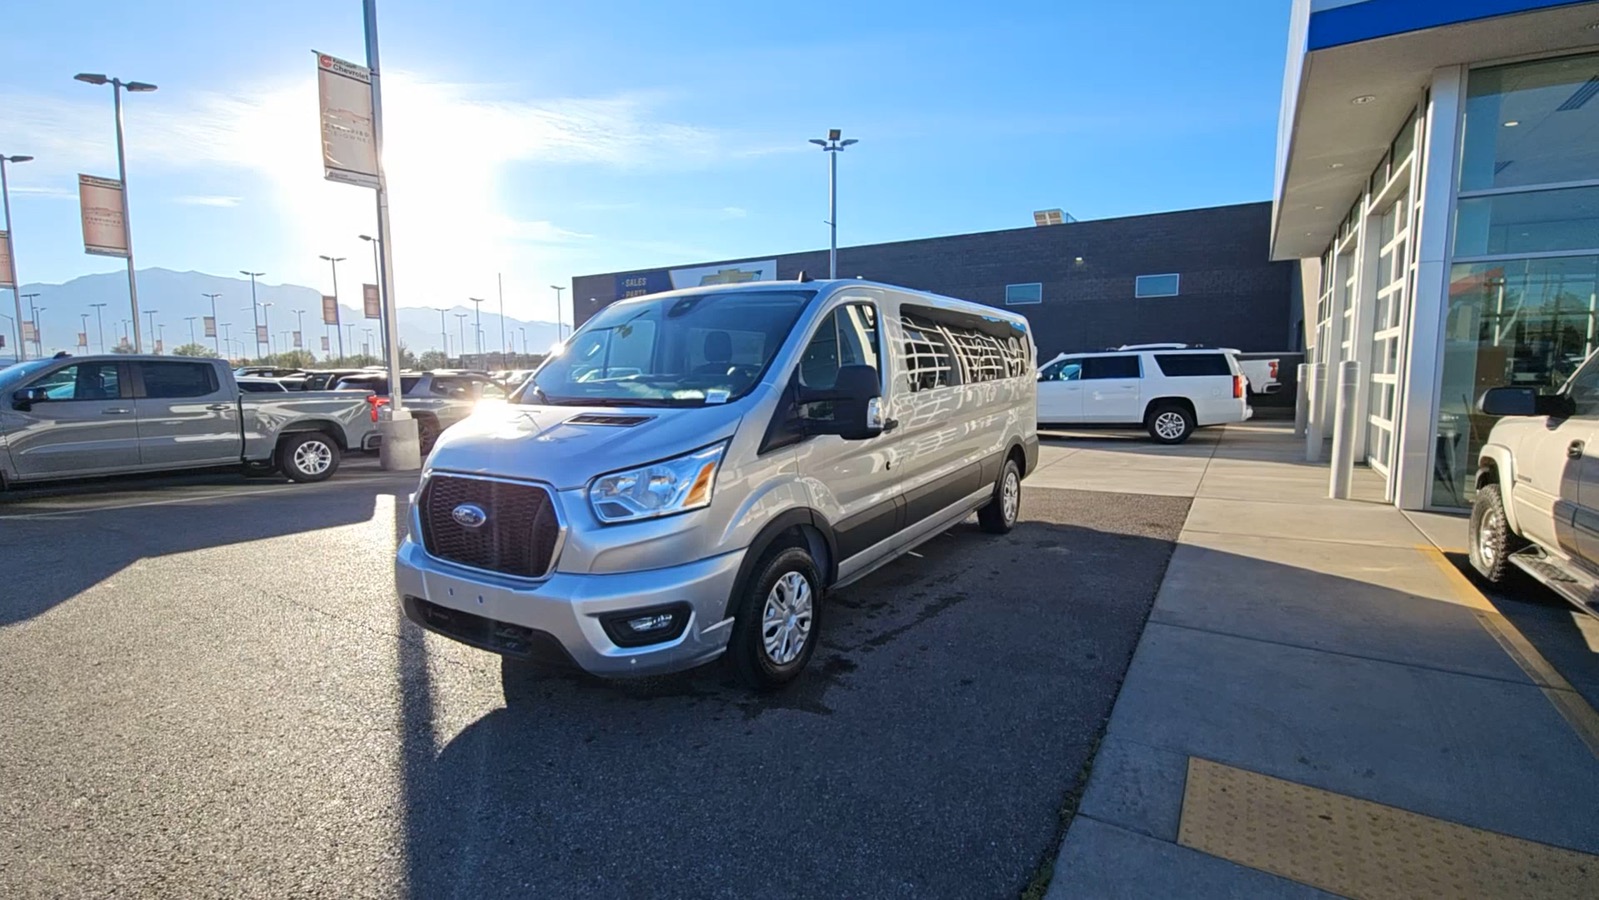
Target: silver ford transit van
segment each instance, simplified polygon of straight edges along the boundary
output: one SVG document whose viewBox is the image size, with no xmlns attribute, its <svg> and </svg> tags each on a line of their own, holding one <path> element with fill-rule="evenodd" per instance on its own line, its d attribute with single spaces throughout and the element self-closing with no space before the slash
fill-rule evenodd
<svg viewBox="0 0 1599 900">
<path fill-rule="evenodd" d="M 983 530 L 1005 534 L 1018 520 L 1021 481 L 1037 462 L 1035 349 L 1026 319 L 996 308 L 861 280 L 751 283 L 694 288 L 618 301 L 597 313 L 501 407 L 483 410 L 442 434 L 426 463 L 396 564 L 397 589 L 406 615 L 423 628 L 508 657 L 569 664 L 603 677 L 652 674 L 692 667 L 726 655 L 742 679 L 755 688 L 773 688 L 795 678 L 815 653 L 828 590 L 849 584 L 976 512 Z"/>
</svg>

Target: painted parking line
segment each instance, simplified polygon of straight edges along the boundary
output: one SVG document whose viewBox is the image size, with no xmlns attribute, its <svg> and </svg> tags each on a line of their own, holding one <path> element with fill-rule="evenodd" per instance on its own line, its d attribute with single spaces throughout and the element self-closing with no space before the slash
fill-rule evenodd
<svg viewBox="0 0 1599 900">
<path fill-rule="evenodd" d="M 1473 609 L 1479 622 L 1541 691 L 1594 755 L 1599 759 L 1599 714 L 1538 650 L 1526 636 L 1486 598 L 1437 546 L 1428 544 L 1417 546 L 1444 574 L 1459 602 Z"/>
<path fill-rule="evenodd" d="M 1210 761 L 1190 757 L 1177 839 L 1180 845 L 1340 895 L 1358 898 L 1514 898 L 1518 900 L 1587 900 L 1599 895 L 1599 856 L 1508 836 Z"/>
</svg>

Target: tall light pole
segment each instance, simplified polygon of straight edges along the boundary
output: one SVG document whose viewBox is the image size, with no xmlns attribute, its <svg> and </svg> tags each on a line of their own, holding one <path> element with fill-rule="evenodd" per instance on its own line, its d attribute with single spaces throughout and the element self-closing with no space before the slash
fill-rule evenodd
<svg viewBox="0 0 1599 900">
<path fill-rule="evenodd" d="M 102 354 L 107 352 L 106 346 L 104 342 L 103 323 L 103 315 L 102 311 L 108 304 L 104 302 L 92 303 L 89 305 L 97 311 L 95 313 L 97 321 L 98 343 L 100 350 Z"/>
<path fill-rule="evenodd" d="M 248 276 L 251 282 L 252 318 L 252 339 L 255 343 L 257 356 L 260 352 L 259 326 L 261 323 L 256 291 L 256 278 L 265 274 L 264 272 L 253 272 L 246 270 L 240 270 L 240 274 Z"/>
<path fill-rule="evenodd" d="M 561 305 L 563 286 L 551 285 L 550 287 L 556 292 L 558 341 L 564 340 L 564 331 L 562 311 Z"/>
<path fill-rule="evenodd" d="M 348 342 L 352 350 L 354 349 L 353 330 L 355 326 L 353 323 L 348 323 L 341 326 L 348 334 Z M 341 351 L 344 346 L 344 339 L 341 333 Z"/>
<path fill-rule="evenodd" d="M 527 356 L 527 344 L 526 329 L 522 326 L 517 326 L 522 340 L 522 354 Z"/>
<path fill-rule="evenodd" d="M 87 325 L 88 314 L 80 314 L 81 329 L 79 333 L 83 339 L 80 345 L 87 352 L 89 348 Z"/>
<path fill-rule="evenodd" d="M 231 323 L 222 323 L 218 322 L 216 326 L 221 337 L 222 346 L 227 348 L 225 352 L 227 355 L 231 355 L 233 342 L 230 335 L 230 331 Z"/>
<path fill-rule="evenodd" d="M 339 353 L 341 360 L 345 355 L 345 350 L 343 332 L 339 330 L 342 328 L 341 315 L 338 299 L 337 263 L 346 259 L 342 257 L 335 257 L 328 255 L 319 255 L 322 260 L 329 261 L 332 271 L 333 295 L 335 302 L 334 308 L 335 316 L 334 328 L 339 337 Z"/>
<path fill-rule="evenodd" d="M 449 357 L 449 348 L 446 317 L 447 309 L 443 308 L 434 308 L 440 313 L 441 321 L 441 337 L 442 345 L 441 349 L 447 360 Z"/>
<path fill-rule="evenodd" d="M 129 337 L 130 333 L 131 319 L 121 319 L 122 333 L 120 339 L 121 343 L 131 347 L 130 339 Z"/>
<path fill-rule="evenodd" d="M 829 181 L 830 211 L 829 216 L 830 234 L 829 279 L 837 279 L 837 167 L 838 155 L 846 148 L 859 142 L 855 139 L 841 140 L 841 129 L 830 129 L 826 139 L 810 139 L 810 142 L 819 146 L 829 154 Z"/>
<path fill-rule="evenodd" d="M 36 352 L 39 357 L 43 357 L 42 334 L 40 323 L 39 312 L 46 308 L 35 306 L 34 299 L 41 295 L 37 292 L 22 294 L 22 298 L 28 301 L 31 321 L 34 329 Z"/>
<path fill-rule="evenodd" d="M 383 299 L 385 295 L 385 285 L 382 278 L 382 265 L 380 257 L 381 240 L 369 235 L 358 235 L 359 239 L 370 243 L 373 250 L 375 281 L 379 291 L 379 330 L 381 341 L 383 362 L 387 363 L 389 355 L 386 303 Z"/>
<path fill-rule="evenodd" d="M 464 336 L 464 321 L 469 315 L 465 313 L 455 313 L 458 320 L 459 342 L 459 348 L 463 356 L 464 354 L 465 343 Z"/>
<path fill-rule="evenodd" d="M 267 342 L 269 354 L 274 353 L 272 346 L 269 317 L 268 309 L 274 305 L 271 301 L 260 304 L 261 314 L 261 327 L 267 332 Z"/>
<path fill-rule="evenodd" d="M 191 344 L 197 343 L 195 335 L 194 323 L 198 317 L 189 316 L 184 318 L 189 324 L 191 335 Z"/>
<path fill-rule="evenodd" d="M 164 351 L 164 323 L 160 323 L 154 326 L 157 333 L 156 346 Z"/>
<path fill-rule="evenodd" d="M 479 356 L 483 355 L 483 336 L 481 326 L 481 304 L 486 301 L 482 298 L 469 297 L 468 300 L 474 303 L 476 312 L 475 325 L 475 333 L 476 351 Z"/>
<path fill-rule="evenodd" d="M 363 355 L 369 355 L 372 343 L 373 333 L 372 328 L 364 328 L 363 330 L 366 337 L 366 342 L 363 348 Z"/>
<path fill-rule="evenodd" d="M 159 310 L 148 310 L 142 313 L 150 318 L 149 327 L 150 332 L 155 332 L 154 316 Z M 135 318 L 135 335 L 137 340 L 139 333 L 138 324 Z M 136 352 L 142 352 L 136 346 Z"/>
<path fill-rule="evenodd" d="M 157 85 L 135 81 L 124 82 L 117 78 L 109 78 L 103 74 L 81 73 L 75 76 L 76 80 L 95 85 L 111 84 L 113 88 L 119 180 L 121 184 L 121 208 L 125 241 L 130 298 L 130 304 L 134 326 L 134 349 L 136 353 L 143 353 L 142 340 L 138 320 L 140 313 L 138 304 L 133 244 L 131 233 L 125 159 L 124 130 L 121 94 L 123 89 L 133 92 L 152 92 L 157 89 Z"/>
<path fill-rule="evenodd" d="M 497 277 L 499 308 L 500 339 L 499 343 L 498 350 L 502 355 L 508 352 L 506 341 L 506 332 L 504 302 L 503 281 L 503 274 L 497 272 Z"/>
<path fill-rule="evenodd" d="M 305 349 L 306 337 L 303 330 L 303 316 L 306 310 L 300 309 L 294 310 L 297 320 L 296 329 L 300 336 L 301 340 L 301 345 L 298 349 Z"/>
<path fill-rule="evenodd" d="M 25 345 L 22 339 L 22 308 L 20 292 L 21 288 L 16 271 L 14 238 L 9 203 L 9 191 L 5 167 L 7 163 L 22 163 L 30 161 L 34 158 L 27 155 L 0 156 L 0 198 L 4 207 L 5 233 L 4 243 L 8 251 L 9 271 L 1 274 L 8 276 L 12 289 L 15 306 L 16 318 L 13 323 L 16 329 L 17 347 L 17 362 L 26 360 Z"/>
<path fill-rule="evenodd" d="M 218 326 L 216 307 L 216 299 L 223 295 L 219 292 L 217 293 L 205 293 L 201 294 L 210 300 L 214 347 L 221 357 L 221 347 Z"/>
</svg>

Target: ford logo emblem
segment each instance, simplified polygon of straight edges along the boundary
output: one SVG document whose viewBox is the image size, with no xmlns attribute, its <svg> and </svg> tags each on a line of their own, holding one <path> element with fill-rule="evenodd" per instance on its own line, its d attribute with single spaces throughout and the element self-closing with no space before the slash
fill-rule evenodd
<svg viewBox="0 0 1599 900">
<path fill-rule="evenodd" d="M 487 513 L 479 506 L 467 503 L 456 506 L 451 513 L 452 519 L 461 526 L 467 528 L 478 528 L 485 524 L 488 518 Z"/>
</svg>

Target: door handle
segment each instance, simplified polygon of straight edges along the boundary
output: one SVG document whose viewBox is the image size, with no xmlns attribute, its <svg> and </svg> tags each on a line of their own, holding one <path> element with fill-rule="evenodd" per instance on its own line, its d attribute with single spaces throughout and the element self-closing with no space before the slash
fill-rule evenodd
<svg viewBox="0 0 1599 900">
<path fill-rule="evenodd" d="M 102 410 L 102 415 L 123 415 L 131 413 L 133 411 L 128 408 L 115 407 Z"/>
<path fill-rule="evenodd" d="M 1571 459 L 1578 459 L 1582 458 L 1585 445 L 1580 439 L 1572 442 L 1568 445 L 1567 452 L 1567 457 Z"/>
<path fill-rule="evenodd" d="M 216 411 L 222 411 L 229 410 L 233 408 L 230 404 L 222 403 L 214 404 L 205 407 L 209 410 Z"/>
</svg>

